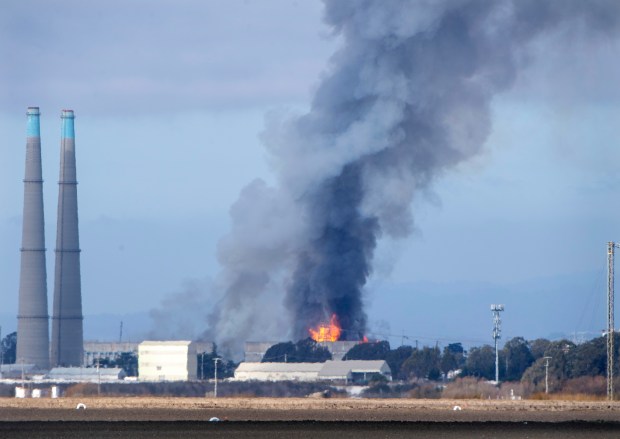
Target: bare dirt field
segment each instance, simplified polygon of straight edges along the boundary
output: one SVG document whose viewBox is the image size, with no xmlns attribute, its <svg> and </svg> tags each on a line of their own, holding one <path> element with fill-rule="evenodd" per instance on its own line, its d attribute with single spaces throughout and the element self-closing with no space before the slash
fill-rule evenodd
<svg viewBox="0 0 620 439">
<path fill-rule="evenodd" d="M 620 402 L 464 400 L 375 399 L 247 398 L 146 398 L 142 397 L 128 398 L 101 397 L 97 398 L 23 399 L 0 398 L 0 437 L 96 438 L 121 437 L 265 437 L 357 437 L 473 437 L 536 437 L 553 438 L 620 437 Z M 86 405 L 86 410 L 75 409 L 80 402 Z M 222 422 L 210 422 L 211 417 L 218 417 Z M 453 410 L 456 405 L 462 410 Z"/>
</svg>

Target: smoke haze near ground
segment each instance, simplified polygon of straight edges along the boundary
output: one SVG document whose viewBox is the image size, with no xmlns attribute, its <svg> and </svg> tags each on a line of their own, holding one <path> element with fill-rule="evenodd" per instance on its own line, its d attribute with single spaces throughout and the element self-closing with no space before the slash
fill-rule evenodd
<svg viewBox="0 0 620 439">
<path fill-rule="evenodd" d="M 263 137 L 280 184 L 273 188 L 258 180 L 247 186 L 231 209 L 232 224 L 230 233 L 221 240 L 217 254 L 222 267 L 213 296 L 221 296 L 210 316 L 205 337 L 216 341 L 223 351 L 238 352 L 244 340 L 284 337 L 299 338 L 307 336 L 307 329 L 337 314 L 346 339 L 358 339 L 367 331 L 367 317 L 364 308 L 364 288 L 371 273 L 376 242 L 384 235 L 395 238 L 407 237 L 414 225 L 410 202 L 444 172 L 480 152 L 491 130 L 490 104 L 494 95 L 511 87 L 521 69 L 533 60 L 529 55 L 530 45 L 543 35 L 566 35 L 583 41 L 617 36 L 620 4 L 614 1 L 462 1 L 379 1 L 325 2 L 325 21 L 343 40 L 343 46 L 334 56 L 315 94 L 308 114 L 271 116 Z"/>
</svg>

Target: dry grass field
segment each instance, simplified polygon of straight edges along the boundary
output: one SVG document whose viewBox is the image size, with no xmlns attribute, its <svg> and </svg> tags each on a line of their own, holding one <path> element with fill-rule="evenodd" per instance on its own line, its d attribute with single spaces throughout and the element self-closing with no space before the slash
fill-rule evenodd
<svg viewBox="0 0 620 439">
<path fill-rule="evenodd" d="M 557 401 L 529 400 L 518 401 L 462 399 L 359 399 L 333 398 L 197 398 L 168 397 L 66 397 L 57 399 L 30 399 L 0 398 L 0 436 L 21 439 L 71 439 L 75 438 L 110 439 L 119 437 L 152 439 L 237 438 L 251 437 L 261 439 L 287 438 L 304 439 L 330 438 L 349 439 L 383 438 L 399 439 L 412 437 L 454 439 L 505 438 L 586 439 L 592 437 L 603 439 L 620 437 L 620 403 L 596 401 Z M 224 422 L 209 422 L 213 416 Z M 87 409 L 76 409 L 81 402 Z M 462 410 L 453 410 L 458 405 Z"/>
<path fill-rule="evenodd" d="M 593 421 L 620 422 L 620 402 L 589 401 L 533 400 L 511 401 L 504 400 L 390 399 L 310 398 L 216 398 L 148 397 L 81 397 L 83 398 L 34 399 L 0 398 L 0 421 L 21 421 L 34 420 L 49 421 L 203 421 L 215 417 L 231 421 L 397 421 L 420 422 L 424 421 L 441 422 L 544 422 Z M 79 403 L 86 404 L 86 410 L 76 409 Z"/>
</svg>

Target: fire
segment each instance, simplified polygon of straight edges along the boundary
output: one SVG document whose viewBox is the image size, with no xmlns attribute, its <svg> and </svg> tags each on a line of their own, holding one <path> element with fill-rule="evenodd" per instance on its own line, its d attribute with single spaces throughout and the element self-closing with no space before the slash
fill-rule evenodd
<svg viewBox="0 0 620 439">
<path fill-rule="evenodd" d="M 339 340 L 341 333 L 341 328 L 338 322 L 336 314 L 333 314 L 328 325 L 323 323 L 316 328 L 310 328 L 309 331 L 312 339 L 317 342 L 334 342 Z"/>
</svg>

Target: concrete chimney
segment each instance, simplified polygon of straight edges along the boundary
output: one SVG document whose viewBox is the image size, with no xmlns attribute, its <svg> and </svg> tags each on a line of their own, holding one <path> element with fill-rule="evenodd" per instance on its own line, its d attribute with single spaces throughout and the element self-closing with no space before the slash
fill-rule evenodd
<svg viewBox="0 0 620 439">
<path fill-rule="evenodd" d="M 52 322 L 51 366 L 81 366 L 83 357 L 83 322 L 81 296 L 80 257 L 78 222 L 77 190 L 75 148 L 74 121 L 75 116 L 72 110 L 63 110 L 61 116 L 62 124 L 60 169 L 55 268 L 54 296 Z"/>
<path fill-rule="evenodd" d="M 40 131 L 40 113 L 38 107 L 28 107 L 27 112 L 27 124 L 26 157 L 24 185 L 23 226 L 22 234 L 21 263 L 19 293 L 16 359 L 18 363 L 34 364 L 43 370 L 49 368 L 49 324 L 47 296 L 44 219 L 43 190 Z"/>
</svg>

